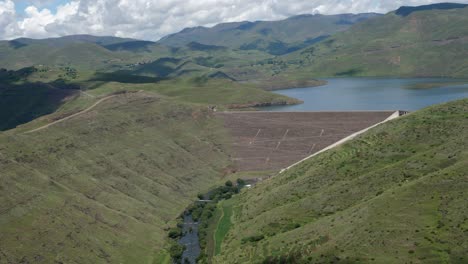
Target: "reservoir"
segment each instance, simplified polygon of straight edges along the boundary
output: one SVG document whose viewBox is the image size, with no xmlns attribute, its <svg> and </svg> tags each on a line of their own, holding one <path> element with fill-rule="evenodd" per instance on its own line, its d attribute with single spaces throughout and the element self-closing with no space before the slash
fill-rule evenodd
<svg viewBox="0 0 468 264">
<path fill-rule="evenodd" d="M 439 78 L 414 78 L 410 79 L 390 78 L 331 78 L 325 79 L 328 83 L 326 85 L 318 87 L 287 89 L 274 91 L 276 93 L 299 99 L 305 103 L 297 105 L 263 107 L 262 110 L 271 111 L 340 111 L 344 110 L 348 111 L 357 110 L 403 110 L 414 111 L 432 105 L 446 102 L 458 99 L 468 98 L 468 80 L 459 80 Z"/>
</svg>

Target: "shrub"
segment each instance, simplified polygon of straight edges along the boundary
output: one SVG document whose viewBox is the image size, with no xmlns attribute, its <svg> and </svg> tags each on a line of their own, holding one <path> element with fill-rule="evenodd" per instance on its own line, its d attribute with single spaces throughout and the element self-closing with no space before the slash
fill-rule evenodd
<svg viewBox="0 0 468 264">
<path fill-rule="evenodd" d="M 182 230 L 178 228 L 174 228 L 170 230 L 168 234 L 169 238 L 176 239 L 182 236 Z"/>
<path fill-rule="evenodd" d="M 242 239 L 241 242 L 244 244 L 248 242 L 257 242 L 263 240 L 265 238 L 264 235 L 253 235 L 255 236 L 250 236 Z"/>
<path fill-rule="evenodd" d="M 172 259 L 176 262 L 180 262 L 181 259 L 184 251 L 185 250 L 185 246 L 175 243 L 170 247 L 169 252 L 170 254 Z"/>
<path fill-rule="evenodd" d="M 238 186 L 245 186 L 246 184 L 246 183 L 242 178 L 241 180 L 240 178 L 236 180 Z"/>
</svg>

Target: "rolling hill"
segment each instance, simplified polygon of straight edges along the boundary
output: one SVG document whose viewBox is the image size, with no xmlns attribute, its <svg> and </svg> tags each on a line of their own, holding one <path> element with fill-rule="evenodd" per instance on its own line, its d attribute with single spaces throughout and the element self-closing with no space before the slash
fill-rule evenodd
<svg viewBox="0 0 468 264">
<path fill-rule="evenodd" d="M 468 39 L 468 9 L 461 5 L 430 5 L 419 7 L 403 7 L 396 11 L 355 25 L 345 32 L 341 32 L 321 42 L 283 57 L 280 61 L 289 66 L 287 72 L 298 75 L 303 74 L 317 76 L 399 76 L 416 77 L 426 76 L 449 77 L 468 77 L 468 61 L 465 59 L 468 53 L 467 43 Z"/>
<path fill-rule="evenodd" d="M 26 67 L 42 65 L 50 67 L 73 67 L 82 71 L 111 70 L 119 69 L 129 64 L 145 61 L 149 58 L 157 58 L 172 55 L 174 49 L 165 47 L 152 42 L 118 38 L 116 37 L 100 37 L 85 35 L 73 35 L 59 38 L 45 39 L 28 39 L 22 38 L 9 41 L 0 41 L 0 67 L 15 70 Z"/>
<path fill-rule="evenodd" d="M 227 233 L 222 239 L 220 254 L 214 258 L 215 263 L 409 263 L 463 263 L 467 262 L 468 220 L 467 204 L 468 128 L 468 99 L 427 108 L 382 125 L 341 146 L 313 158 L 246 191 L 238 196 L 219 205 L 221 211 L 232 213 L 232 217 L 223 223 L 221 233 Z"/>
<path fill-rule="evenodd" d="M 96 73 L 110 73 L 115 72 L 120 75 L 128 76 L 133 75 L 168 78 L 203 76 L 211 76 L 215 71 L 223 73 L 229 79 L 234 80 L 225 73 L 225 69 L 241 67 L 248 64 L 253 60 L 264 60 L 272 57 L 268 54 L 258 51 L 234 51 L 225 47 L 191 42 L 182 47 L 170 47 L 153 42 L 111 37 L 97 37 L 85 35 L 76 35 L 50 39 L 19 39 L 8 41 L 0 41 L 0 68 L 11 70 L 19 70 L 26 67 L 43 68 L 42 74 L 43 78 L 34 80 L 43 82 L 67 78 L 60 72 L 70 69 L 76 72 L 75 76 L 69 81 L 87 81 Z"/>
<path fill-rule="evenodd" d="M 202 78 L 169 80 L 155 83 L 131 83 L 100 81 L 80 82 L 80 90 L 43 83 L 28 83 L 27 77 L 38 72 L 26 69 L 18 71 L 0 71 L 0 76 L 6 84 L 0 87 L 1 129 L 11 129 L 0 133 L 0 245 L 0 262 L 25 263 L 77 262 L 86 263 L 169 263 L 166 229 L 172 227 L 176 218 L 196 194 L 220 183 L 230 170 L 228 135 L 220 121 L 213 116 L 212 105 L 222 109 L 240 105 L 245 107 L 268 103 L 296 103 L 296 100 L 223 79 Z"/>
<path fill-rule="evenodd" d="M 325 16 L 303 15 L 276 22 L 246 22 L 221 24 L 211 28 L 192 28 L 167 37 L 157 43 L 130 39 L 81 35 L 42 40 L 22 39 L 0 42 L 0 204 L 0 263 L 171 263 L 169 231 L 177 225 L 177 219 L 198 195 L 243 175 L 233 170 L 230 134 L 213 112 L 264 105 L 300 103 L 296 100 L 262 90 L 324 83 L 310 79 L 316 76 L 468 76 L 468 9 L 460 5 L 443 4 L 418 7 L 403 7 L 386 15 L 370 14 Z M 212 219 L 213 263 L 424 263 L 466 263 L 468 243 L 467 182 L 468 152 L 468 99 L 428 108 L 382 125 L 335 149 L 328 151 L 217 204 Z M 262 171 L 247 175 L 261 178 Z"/>
<path fill-rule="evenodd" d="M 296 16 L 280 21 L 273 21 L 239 22 L 219 24 L 211 28 L 202 27 L 190 28 L 185 29 L 178 33 L 164 37 L 158 42 L 166 45 L 178 47 L 184 46 L 192 42 L 197 42 L 202 44 L 223 46 L 235 49 L 248 50 L 260 50 L 275 55 L 279 55 L 291 52 L 316 42 L 320 41 L 337 32 L 344 31 L 354 24 L 380 15 L 371 13 L 373 14 L 362 14 L 324 15 L 302 15 Z"/>
<path fill-rule="evenodd" d="M 93 110 L 43 130 L 27 134 L 22 133 L 50 120 L 61 119 L 65 113 L 60 111 L 15 130 L 0 133 L 0 162 L 1 166 L 0 201 L 0 238 L 1 244 L 0 263 L 51 263 L 55 262 L 72 263 L 160 263 L 168 260 L 165 228 L 169 227 L 180 212 L 199 191 L 209 188 L 223 177 L 223 172 L 229 165 L 228 157 L 229 153 L 224 143 L 226 135 L 207 107 L 181 103 L 150 92 L 118 94 L 95 107 Z M 81 104 L 92 99 L 81 98 Z"/>
</svg>

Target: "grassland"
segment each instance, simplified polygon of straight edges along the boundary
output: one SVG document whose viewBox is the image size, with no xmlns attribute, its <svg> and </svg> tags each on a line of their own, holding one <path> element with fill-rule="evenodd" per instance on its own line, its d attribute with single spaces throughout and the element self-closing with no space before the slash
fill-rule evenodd
<svg viewBox="0 0 468 264">
<path fill-rule="evenodd" d="M 0 220 L 1 262 L 33 262 L 37 263 L 64 262 L 157 263 L 168 260 L 167 229 L 175 225 L 175 219 L 197 194 L 225 181 L 232 169 L 228 136 L 221 121 L 214 116 L 213 105 L 220 109 L 278 103 L 293 103 L 298 101 L 243 84 L 223 79 L 197 78 L 183 78 L 163 81 L 137 83 L 132 77 L 126 82 L 108 81 L 68 80 L 54 87 L 54 83 L 32 83 L 29 78 L 36 78 L 39 70 L 3 85 L 3 108 L 2 123 L 13 129 L 0 133 L 1 182 L 0 187 Z M 32 133 L 26 133 L 59 120 L 65 120 Z M 57 73 L 42 72 L 50 77 Z M 17 123 L 9 125 L 10 118 Z M 19 112 L 18 104 L 25 110 Z M 81 112 L 94 105 L 89 111 Z M 8 76 L 16 75 L 11 71 Z"/>
<path fill-rule="evenodd" d="M 237 177 L 262 177 L 272 172 L 259 172 L 230 175 L 233 170 L 230 136 L 211 110 L 215 106 L 220 110 L 264 105 L 297 103 L 299 101 L 260 90 L 321 84 L 310 76 L 358 75 L 363 76 L 467 76 L 466 51 L 466 9 L 416 12 L 404 17 L 393 13 L 355 26 L 348 32 L 340 33 L 305 49 L 277 58 L 264 51 L 266 45 L 239 50 L 195 43 L 174 49 L 154 43 L 114 38 L 75 37 L 50 40 L 21 40 L 0 42 L 0 67 L 12 69 L 34 66 L 39 70 L 15 80 L 8 73 L 0 88 L 0 130 L 11 129 L 0 133 L 0 263 L 169 263 L 167 231 L 176 224 L 175 220 L 197 194 Z M 466 262 L 468 220 L 466 189 L 468 100 L 464 100 L 427 109 L 379 127 L 351 142 L 308 161 L 281 175 L 268 180 L 222 204 L 223 215 L 215 213 L 214 228 L 208 229 L 207 250 L 217 254 L 212 261 L 219 263 L 292 262 L 302 263 L 339 261 L 391 263 L 412 262 Z M 34 133 L 23 133 L 81 112 L 110 95 L 115 95 L 88 111 Z"/>
<path fill-rule="evenodd" d="M 32 262 L 37 263 L 66 262 L 156 263 L 165 257 L 166 228 L 172 226 L 174 220 L 198 192 L 206 190 L 220 181 L 226 168 L 230 166 L 226 137 L 220 124 L 207 107 L 183 103 L 148 92 L 121 94 L 106 101 L 87 113 L 35 133 L 25 134 L 20 132 L 43 123 L 39 120 L 25 125 L 20 129 L 3 132 L 0 136 L 1 181 L 0 186 L 0 220 L 1 262 Z M 43 119 L 60 118 L 60 111 Z"/>
<path fill-rule="evenodd" d="M 219 206 L 222 212 L 221 216 L 218 223 L 217 222 L 216 230 L 214 235 L 215 247 L 215 251 L 214 255 L 216 255 L 220 254 L 221 250 L 221 246 L 223 241 L 231 226 L 232 208 L 232 202 L 229 200 L 220 203 Z"/>
<path fill-rule="evenodd" d="M 257 88 L 253 85 L 243 84 L 228 80 L 220 79 L 198 78 L 186 78 L 182 79 L 176 79 L 147 84 L 133 84 L 131 85 L 115 82 L 91 83 L 86 85 L 90 88 L 90 94 L 98 95 L 126 90 L 131 90 L 135 91 L 142 90 L 147 90 L 154 91 L 162 95 L 176 99 L 180 101 L 202 104 L 206 104 L 227 108 L 242 108 L 262 105 L 281 104 L 290 104 L 299 103 L 298 100 L 268 92 Z M 95 91 L 91 88 L 100 87 Z"/>
<path fill-rule="evenodd" d="M 468 8 L 461 9 L 417 11 L 407 16 L 401 16 L 393 12 L 355 25 L 345 32 L 340 32 L 325 40 L 301 50 L 276 59 L 276 64 L 288 65 L 283 71 L 293 76 L 299 76 L 306 75 L 318 77 L 331 76 L 395 76 L 418 77 L 424 76 L 445 77 L 464 77 L 468 75 L 468 65 L 465 59 L 467 52 L 466 45 L 468 34 L 466 27 L 468 14 Z"/>
<path fill-rule="evenodd" d="M 468 156 L 468 99 L 428 108 L 382 125 L 337 148 L 315 157 L 242 193 L 234 198 L 232 225 L 221 246 L 221 254 L 213 258 L 216 263 L 326 263 L 332 262 L 358 263 L 463 263 L 467 261 L 466 250 L 467 246 L 468 216 L 465 209 L 468 205 L 466 171 Z"/>
<path fill-rule="evenodd" d="M 85 76 L 75 79 L 66 79 L 54 80 L 60 76 L 64 76 L 65 72 L 59 68 L 57 72 L 48 69 L 44 71 L 39 68 L 33 68 L 29 73 L 23 74 L 24 69 L 16 71 L 4 71 L 0 72 L 0 119 L 0 130 L 11 129 L 45 115 L 56 112 L 64 116 L 73 114 L 91 105 L 102 97 L 114 93 L 145 91 L 154 93 L 183 102 L 209 105 L 218 109 L 237 108 L 243 108 L 264 105 L 295 104 L 301 101 L 259 89 L 255 85 L 240 83 L 225 79 L 216 79 L 205 77 L 179 78 L 175 79 L 161 80 L 152 77 L 136 76 L 132 75 L 126 76 L 111 74 L 99 80 L 95 77 Z"/>
</svg>

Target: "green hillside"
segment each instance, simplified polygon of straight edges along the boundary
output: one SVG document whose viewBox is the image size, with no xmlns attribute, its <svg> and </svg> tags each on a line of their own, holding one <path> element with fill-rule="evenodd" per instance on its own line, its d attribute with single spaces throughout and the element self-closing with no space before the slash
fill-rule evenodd
<svg viewBox="0 0 468 264">
<path fill-rule="evenodd" d="M 215 257 L 215 263 L 467 263 L 466 251 L 468 240 L 468 188 L 467 176 L 468 156 L 468 99 L 428 108 L 382 125 L 342 146 L 315 157 L 240 194 L 230 202 L 233 214 L 227 235 L 223 237 L 220 255 Z"/>
<path fill-rule="evenodd" d="M 231 136 L 214 112 L 273 105 L 298 104 L 299 100 L 266 91 L 289 87 L 304 87 L 325 84 L 313 77 L 336 76 L 468 76 L 468 8 L 459 5 L 444 4 L 436 6 L 404 7 L 388 14 L 301 15 L 280 21 L 227 23 L 208 28 L 187 29 L 156 42 L 113 37 L 81 35 L 39 40 L 23 38 L 0 42 L 0 263 L 172 263 L 181 215 L 187 208 L 197 210 L 198 217 L 210 221 L 200 223 L 202 262 L 217 263 L 468 263 L 468 229 L 468 99 L 427 108 L 381 125 L 339 147 L 321 154 L 285 172 L 241 190 L 244 185 L 264 176 L 264 172 L 234 172 Z M 407 87 L 413 89 L 436 88 L 442 84 L 429 82 Z M 194 202 L 197 197 L 214 199 L 209 203 Z"/>
<path fill-rule="evenodd" d="M 393 12 L 383 16 L 354 25 L 348 31 L 339 33 L 322 42 L 286 56 L 278 60 L 289 66 L 285 71 L 296 75 L 331 76 L 434 76 L 459 77 L 468 77 L 468 61 L 466 57 L 468 53 L 468 48 L 466 44 L 468 39 L 468 8 L 459 8 L 444 10 L 421 10 L 415 8 L 407 15 L 399 15 Z"/>
<path fill-rule="evenodd" d="M 254 61 L 262 61 L 273 57 L 269 54 L 255 50 L 234 50 L 222 47 L 192 42 L 183 47 L 169 47 L 154 42 L 124 39 L 109 37 L 96 37 L 84 35 L 78 35 L 59 38 L 38 40 L 30 39 L 18 39 L 10 41 L 0 41 L 0 68 L 11 70 L 18 70 L 28 67 L 35 67 L 41 70 L 41 74 L 36 74 L 34 81 L 48 82 L 60 79 L 67 79 L 63 71 L 71 70 L 75 72 L 72 81 L 78 80 L 83 81 L 88 80 L 96 73 L 115 73 L 122 76 L 135 75 L 152 77 L 171 78 L 203 76 L 210 76 L 216 72 L 220 72 L 228 79 L 235 80 L 226 72 L 236 72 L 230 69 L 241 68 L 250 64 Z M 269 69 L 254 73 L 254 77 L 269 75 Z M 243 75 L 238 75 L 242 80 L 246 79 Z"/>
<path fill-rule="evenodd" d="M 230 165 L 222 126 L 213 116 L 207 107 L 181 103 L 162 97 L 150 92 L 122 94 L 103 102 L 91 111 L 43 130 L 28 134 L 19 133 L 43 123 L 44 118 L 19 129 L 0 134 L 0 191 L 0 234 L 1 252 L 0 263 L 159 263 L 166 258 L 165 230 L 198 192 L 208 189 L 222 178 L 224 169 Z M 60 111 L 46 119 L 56 120 L 64 116 Z"/>
<path fill-rule="evenodd" d="M 296 16 L 280 21 L 266 21 L 225 23 L 217 25 L 211 28 L 202 27 L 188 28 L 178 33 L 167 36 L 160 40 L 159 43 L 177 47 L 184 46 L 192 42 L 197 42 L 203 44 L 215 45 L 244 50 L 258 50 L 267 52 L 274 55 L 278 55 L 291 52 L 321 40 L 337 32 L 346 30 L 352 25 L 359 22 L 379 15 L 377 14 L 344 14 L 342 15 L 304 15 Z"/>
</svg>

